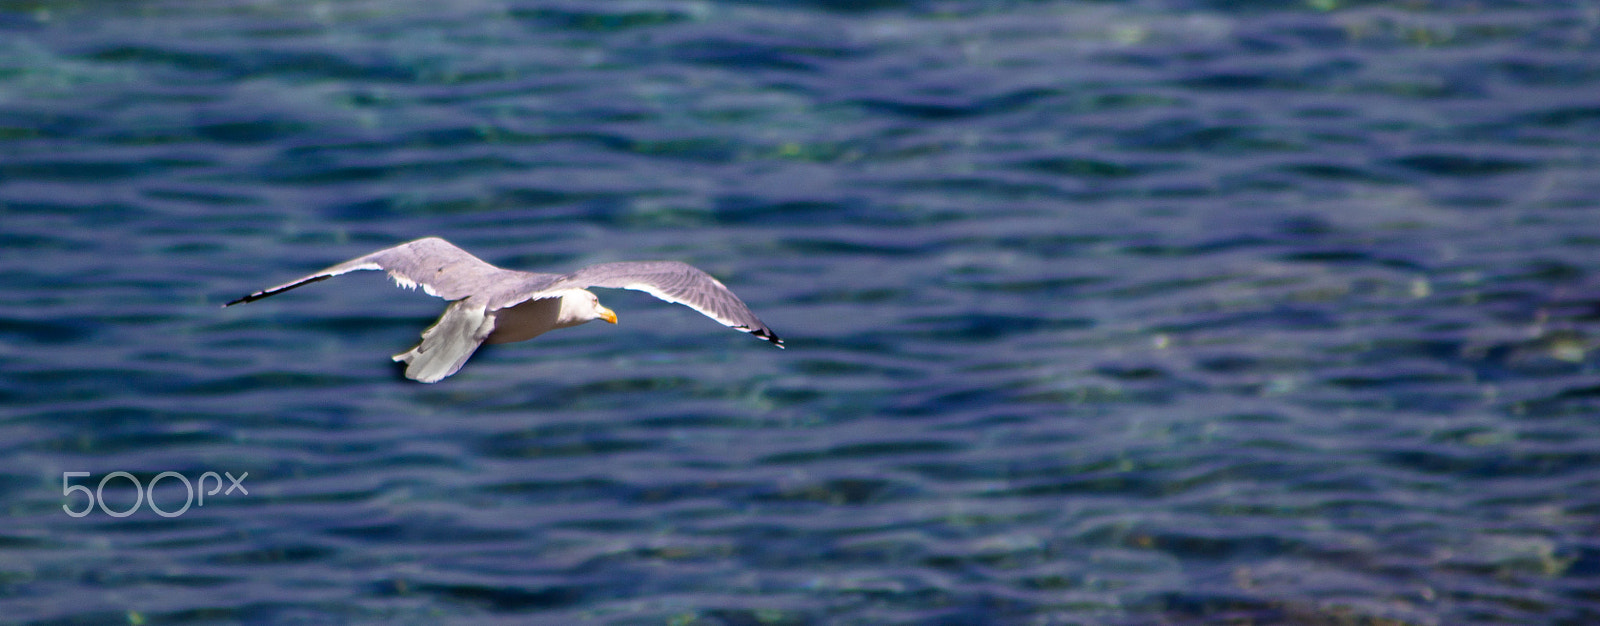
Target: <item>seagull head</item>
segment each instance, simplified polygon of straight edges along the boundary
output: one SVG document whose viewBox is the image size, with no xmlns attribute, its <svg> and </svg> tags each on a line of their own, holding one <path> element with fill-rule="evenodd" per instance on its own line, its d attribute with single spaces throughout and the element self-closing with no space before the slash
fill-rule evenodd
<svg viewBox="0 0 1600 626">
<path fill-rule="evenodd" d="M 574 290 L 563 297 L 557 327 L 573 326 L 595 320 L 603 320 L 613 324 L 617 323 L 617 315 L 611 310 L 599 303 L 598 298 L 595 294 L 586 290 Z"/>
</svg>

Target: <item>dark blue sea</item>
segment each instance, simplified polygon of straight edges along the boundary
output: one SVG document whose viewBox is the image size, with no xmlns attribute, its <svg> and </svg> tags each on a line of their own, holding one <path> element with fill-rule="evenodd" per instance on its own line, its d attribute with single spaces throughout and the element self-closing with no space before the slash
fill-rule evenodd
<svg viewBox="0 0 1600 626">
<path fill-rule="evenodd" d="M 694 0 L 194 1 L 0 0 L 0 623 L 35 625 L 100 624 L 1107 625 L 1600 625 L 1600 4 L 1549 0 L 1404 1 Z M 412 347 L 445 303 L 364 271 L 226 310 L 221 303 L 378 249 L 432 234 L 507 268 L 560 273 L 608 260 L 688 261 L 721 279 L 787 341 L 783 351 L 641 292 L 596 290 L 621 318 L 483 350 L 437 385 L 407 381 L 388 356 Z"/>
</svg>

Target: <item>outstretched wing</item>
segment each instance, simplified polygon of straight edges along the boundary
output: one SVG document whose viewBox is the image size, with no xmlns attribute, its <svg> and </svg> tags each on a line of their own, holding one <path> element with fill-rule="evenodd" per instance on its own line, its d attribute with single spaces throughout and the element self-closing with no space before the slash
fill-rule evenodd
<svg viewBox="0 0 1600 626">
<path fill-rule="evenodd" d="M 414 288 L 420 285 L 426 293 L 451 301 L 477 294 L 493 293 L 508 280 L 524 277 L 527 273 L 501 269 L 481 260 L 441 238 L 426 237 L 349 260 L 288 283 L 253 293 L 227 303 L 223 307 L 254 301 L 305 285 L 354 271 L 367 270 L 384 270 L 401 286 Z"/>
<path fill-rule="evenodd" d="M 407 363 L 406 377 L 425 383 L 434 383 L 457 372 L 494 329 L 496 317 L 486 313 L 485 308 L 465 301 L 458 301 L 451 304 L 435 324 L 423 332 L 421 343 L 408 351 L 391 357 L 394 361 Z"/>
<path fill-rule="evenodd" d="M 782 349 L 783 341 L 768 327 L 731 291 L 715 278 L 688 264 L 672 261 L 603 263 L 584 267 L 553 282 L 545 291 L 593 287 L 618 288 L 642 291 L 668 302 L 683 304 L 733 329 L 749 333 Z"/>
</svg>

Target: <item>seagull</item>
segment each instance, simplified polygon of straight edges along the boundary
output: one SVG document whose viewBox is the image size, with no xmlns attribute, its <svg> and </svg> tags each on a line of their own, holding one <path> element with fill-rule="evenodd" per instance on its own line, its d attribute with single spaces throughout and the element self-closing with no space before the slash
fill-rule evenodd
<svg viewBox="0 0 1600 626">
<path fill-rule="evenodd" d="M 783 349 L 783 341 L 720 281 L 691 265 L 674 261 L 613 262 L 587 266 L 568 274 L 535 273 L 499 268 L 438 237 L 425 237 L 349 260 L 285 284 L 259 291 L 226 303 L 223 307 L 255 301 L 316 282 L 358 270 L 384 270 L 400 287 L 421 288 L 427 293 L 451 302 L 437 322 L 422 333 L 420 344 L 391 358 L 406 363 L 405 377 L 425 383 L 434 383 L 457 372 L 480 345 L 526 341 L 552 330 L 580 325 L 598 319 L 617 324 L 617 314 L 602 305 L 589 287 L 619 288 L 646 292 L 667 302 L 683 304 L 730 328 L 745 332 Z"/>
</svg>

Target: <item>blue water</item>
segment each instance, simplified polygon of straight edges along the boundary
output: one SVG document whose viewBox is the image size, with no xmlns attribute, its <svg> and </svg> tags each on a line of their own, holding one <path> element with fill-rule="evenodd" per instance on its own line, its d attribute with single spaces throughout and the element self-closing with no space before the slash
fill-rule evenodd
<svg viewBox="0 0 1600 626">
<path fill-rule="evenodd" d="M 1572 2 L 808 2 L 3 2 L 0 19 L 0 621 L 23 624 L 534 623 L 665 624 L 1595 624 L 1600 609 L 1600 9 Z M 622 318 L 486 350 L 436 386 L 405 381 L 387 356 L 411 347 L 443 303 L 363 272 L 228 310 L 221 303 L 363 253 L 425 235 L 443 236 L 501 266 L 554 273 L 609 260 L 678 259 L 719 276 L 788 342 L 784 352 L 641 293 L 601 292 Z M 243 476 L 241 488 L 175 513 L 203 474 L 202 494 Z"/>
</svg>

